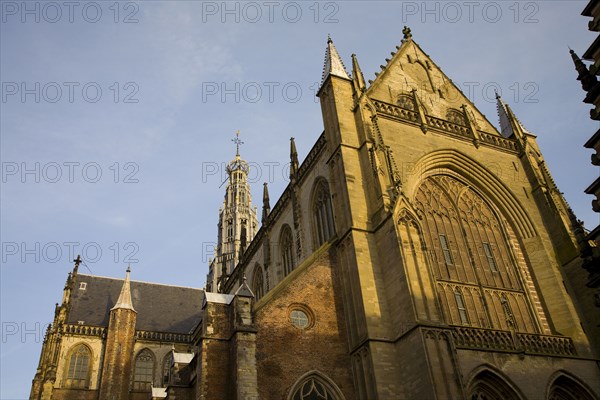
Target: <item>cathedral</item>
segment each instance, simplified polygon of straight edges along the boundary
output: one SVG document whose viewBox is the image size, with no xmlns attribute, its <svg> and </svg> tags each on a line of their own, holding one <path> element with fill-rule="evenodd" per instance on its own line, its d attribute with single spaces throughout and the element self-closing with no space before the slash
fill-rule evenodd
<svg viewBox="0 0 600 400">
<path fill-rule="evenodd" d="M 128 269 L 123 280 L 79 273 L 80 257 L 67 278 L 61 303 L 56 305 L 53 323 L 46 332 L 30 394 L 30 400 L 197 400 L 374 400 L 411 399 L 526 400 L 592 400 L 600 397 L 600 314 L 588 291 L 579 245 L 583 230 L 553 180 L 533 135 L 498 95 L 499 130 L 459 90 L 413 38 L 409 28 L 404 27 L 403 38 L 372 81 L 366 82 L 355 54 L 349 72 L 330 38 L 327 42 L 319 94 L 324 130 L 300 164 L 293 137 L 290 142 L 290 181 L 272 207 L 266 183 L 263 189 L 261 218 L 252 201 L 248 179 L 249 167 L 238 151 L 227 167 L 228 181 L 218 220 L 218 243 L 204 290 L 136 281 Z"/>
</svg>

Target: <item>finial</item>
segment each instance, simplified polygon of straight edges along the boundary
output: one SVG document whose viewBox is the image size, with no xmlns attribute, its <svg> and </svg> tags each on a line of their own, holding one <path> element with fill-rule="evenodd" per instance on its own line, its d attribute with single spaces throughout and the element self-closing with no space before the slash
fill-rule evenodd
<svg viewBox="0 0 600 400">
<path fill-rule="evenodd" d="M 411 29 L 407 26 L 404 26 L 404 30 L 403 28 L 402 32 L 404 36 L 404 39 L 411 39 L 412 37 Z"/>
<path fill-rule="evenodd" d="M 128 273 L 130 273 L 131 272 L 131 268 L 129 263 L 126 271 Z"/>
<path fill-rule="evenodd" d="M 243 275 L 243 284 L 246 284 L 247 282 L 247 278 L 245 272 Z"/>
<path fill-rule="evenodd" d="M 569 46 L 567 46 L 569 50 L 569 52 L 572 56 L 575 55 L 576 57 L 575 51 Z"/>
<path fill-rule="evenodd" d="M 79 254 L 76 259 L 73 260 L 74 264 L 75 263 L 74 270 L 75 274 L 78 270 L 79 266 L 82 261 L 81 257 Z"/>
<path fill-rule="evenodd" d="M 236 137 L 233 139 L 232 140 L 235 144 L 236 142 L 236 156 L 239 156 L 239 146 L 245 143 L 239 139 L 240 132 L 238 129 L 236 132 Z"/>
<path fill-rule="evenodd" d="M 328 38 L 327 43 L 332 43 L 333 42 L 329 33 L 328 34 Z"/>
<path fill-rule="evenodd" d="M 500 99 L 501 97 L 496 89 L 494 90 L 495 92 L 495 97 L 496 99 Z"/>
</svg>

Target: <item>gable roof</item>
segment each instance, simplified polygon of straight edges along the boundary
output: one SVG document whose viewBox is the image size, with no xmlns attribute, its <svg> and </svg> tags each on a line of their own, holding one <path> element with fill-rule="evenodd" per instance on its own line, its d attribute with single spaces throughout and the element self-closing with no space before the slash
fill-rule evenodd
<svg viewBox="0 0 600 400">
<path fill-rule="evenodd" d="M 469 110 L 472 114 L 476 127 L 490 134 L 501 135 L 499 131 L 463 92 L 460 87 L 455 84 L 420 46 L 410 36 L 403 39 L 400 46 L 396 46 L 396 50 L 390 59 L 386 59 L 386 65 L 381 65 L 382 71 L 375 73 L 375 80 L 369 80 L 370 85 L 367 89 L 367 93 L 370 98 L 386 101 L 382 94 L 391 95 L 390 89 L 408 93 L 415 89 L 426 110 L 426 114 L 445 118 L 447 109 L 453 108 L 459 110 L 463 104 L 469 106 Z"/>
<path fill-rule="evenodd" d="M 204 296 L 203 290 L 191 288 L 136 281 L 130 281 L 133 306 L 137 312 L 136 330 L 189 334 L 197 326 L 201 319 L 201 309 Z M 108 327 L 110 310 L 116 303 L 124 283 L 124 279 L 119 279 L 82 274 L 78 274 L 75 279 L 71 300 L 71 309 L 69 313 L 68 323 L 77 324 L 80 320 L 86 325 Z M 80 288 L 80 283 L 86 283 L 85 289 Z"/>
</svg>

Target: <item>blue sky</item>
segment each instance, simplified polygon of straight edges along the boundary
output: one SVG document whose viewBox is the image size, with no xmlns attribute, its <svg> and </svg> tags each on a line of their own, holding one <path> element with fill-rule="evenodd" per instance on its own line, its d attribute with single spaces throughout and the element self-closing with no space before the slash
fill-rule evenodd
<svg viewBox="0 0 600 400">
<path fill-rule="evenodd" d="M 582 192 L 600 172 L 589 163 L 591 152 L 581 146 L 599 127 L 592 120 L 566 46 L 582 54 L 596 37 L 587 30 L 587 18 L 580 16 L 586 1 L 549 1 L 447 2 L 353 1 L 331 2 L 203 2 L 197 1 L 77 2 L 72 10 L 60 3 L 2 1 L 0 50 L 2 91 L 0 123 L 2 174 L 0 233 L 2 237 L 0 399 L 27 399 L 38 360 L 45 325 L 52 320 L 54 303 L 60 301 L 65 278 L 72 267 L 70 252 L 82 254 L 86 262 L 81 272 L 121 278 L 128 262 L 132 262 L 132 279 L 203 288 L 216 230 L 218 210 L 223 198 L 224 164 L 236 154 L 232 139 L 237 129 L 241 131 L 243 157 L 251 162 L 254 202 L 260 207 L 262 182 L 269 181 L 272 206 L 285 186 L 290 136 L 294 136 L 302 159 L 323 130 L 320 107 L 313 94 L 321 77 L 327 34 L 331 35 L 347 67 L 351 65 L 350 54 L 356 53 L 366 78 L 374 80 L 374 73 L 401 41 L 403 24 L 411 26 L 414 39 L 497 127 L 498 122 L 493 94 L 497 87 L 527 129 L 538 136 L 538 142 L 556 182 L 579 217 L 592 229 L 600 220 L 591 210 L 591 197 Z"/>
</svg>

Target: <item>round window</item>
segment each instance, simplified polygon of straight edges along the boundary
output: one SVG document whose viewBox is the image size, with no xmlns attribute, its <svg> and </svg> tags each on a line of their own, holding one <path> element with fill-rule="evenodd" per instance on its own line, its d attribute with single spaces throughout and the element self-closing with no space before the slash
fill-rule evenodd
<svg viewBox="0 0 600 400">
<path fill-rule="evenodd" d="M 310 323 L 310 321 L 308 316 L 304 311 L 297 309 L 295 309 L 291 311 L 290 316 L 291 321 L 294 326 L 300 329 L 305 329 L 309 327 Z"/>
</svg>

